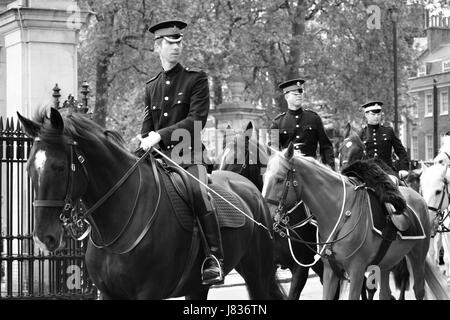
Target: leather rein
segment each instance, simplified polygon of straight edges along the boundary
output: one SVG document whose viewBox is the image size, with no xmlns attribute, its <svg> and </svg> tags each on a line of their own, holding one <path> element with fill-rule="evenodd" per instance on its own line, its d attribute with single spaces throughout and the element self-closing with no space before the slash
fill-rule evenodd
<svg viewBox="0 0 450 320">
<path fill-rule="evenodd" d="M 123 235 L 124 231 L 131 221 L 134 214 L 135 205 L 140 192 L 140 186 L 137 194 L 135 203 L 130 217 L 125 225 L 116 237 L 109 243 L 98 244 L 93 240 L 91 232 L 91 226 L 93 226 L 100 239 L 103 239 L 100 232 L 91 214 L 108 200 L 114 192 L 118 190 L 144 160 L 153 148 L 146 151 L 127 171 L 106 194 L 102 196 L 99 200 L 86 211 L 77 209 L 77 201 L 83 202 L 80 196 L 75 200 L 73 193 L 76 168 L 75 158 L 82 168 L 87 181 L 89 181 L 89 176 L 86 167 L 86 159 L 78 149 L 78 143 L 72 139 L 68 139 L 67 143 L 70 147 L 70 164 L 66 189 L 66 194 L 63 200 L 58 200 L 36 199 L 33 203 L 33 207 L 53 207 L 62 208 L 59 219 L 66 232 L 74 239 L 80 241 L 85 239 L 87 235 L 90 235 L 90 240 L 96 248 L 105 249 L 112 252 L 109 248 L 113 244 Z M 158 189 L 158 196 L 155 208 L 150 218 L 142 232 L 128 248 L 120 252 L 113 252 L 116 254 L 123 254 L 131 251 L 136 247 L 148 231 L 159 206 L 161 195 L 161 188 L 159 176 L 155 162 L 154 157 L 150 157 L 151 161 L 151 165 Z M 38 136 L 33 140 L 36 142 L 42 141 Z"/>
</svg>

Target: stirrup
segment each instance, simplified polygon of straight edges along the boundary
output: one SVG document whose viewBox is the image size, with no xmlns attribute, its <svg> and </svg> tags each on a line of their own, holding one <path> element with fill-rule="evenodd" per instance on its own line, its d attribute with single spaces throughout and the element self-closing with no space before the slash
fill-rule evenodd
<svg viewBox="0 0 450 320">
<path fill-rule="evenodd" d="M 220 262 L 215 256 L 211 254 L 210 256 L 205 257 L 201 266 L 201 270 L 202 284 L 205 285 L 221 284 L 224 282 L 224 278 L 222 266 Z M 217 265 L 219 270 L 219 275 L 213 278 L 209 279 L 204 279 L 204 268 L 205 264 L 209 259 L 213 259 Z"/>
</svg>

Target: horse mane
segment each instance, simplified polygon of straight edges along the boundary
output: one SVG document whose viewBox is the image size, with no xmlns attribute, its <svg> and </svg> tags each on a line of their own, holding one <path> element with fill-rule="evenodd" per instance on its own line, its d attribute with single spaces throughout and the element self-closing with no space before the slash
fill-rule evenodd
<svg viewBox="0 0 450 320">
<path fill-rule="evenodd" d="M 95 122 L 90 119 L 87 115 L 73 112 L 71 113 L 65 109 L 58 109 L 64 121 L 64 127 L 63 134 L 72 138 L 75 140 L 96 141 L 104 144 L 106 142 L 112 142 L 121 149 L 128 152 L 125 141 L 117 131 L 111 130 L 106 130 Z M 63 142 L 61 135 L 51 124 L 49 115 L 50 105 L 45 105 L 36 109 L 32 119 L 41 125 L 40 133 L 39 136 L 46 141 Z"/>
<path fill-rule="evenodd" d="M 342 175 L 335 171 L 330 167 L 324 164 L 313 157 L 306 156 L 305 154 L 301 153 L 293 156 L 292 159 L 301 160 L 305 160 L 323 169 L 329 173 L 335 176 L 335 177 L 342 178 Z M 287 148 L 275 153 L 269 160 L 269 163 L 272 158 L 279 156 L 282 161 L 283 165 L 287 167 L 288 159 L 285 158 L 284 154 Z M 343 176 L 346 178 L 348 177 Z"/>
</svg>

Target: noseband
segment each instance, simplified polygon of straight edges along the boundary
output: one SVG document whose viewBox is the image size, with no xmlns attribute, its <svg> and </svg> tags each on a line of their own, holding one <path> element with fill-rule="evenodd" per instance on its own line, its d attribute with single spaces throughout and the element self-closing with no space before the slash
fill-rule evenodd
<svg viewBox="0 0 450 320">
<path fill-rule="evenodd" d="M 65 200 L 48 200 L 38 199 L 34 200 L 33 205 L 35 207 L 53 207 L 62 208 L 59 218 L 63 226 L 74 239 L 79 240 L 83 240 L 89 233 L 91 229 L 89 222 L 86 219 L 87 214 L 80 205 L 79 211 L 75 210 L 74 204 L 77 202 L 73 200 L 74 176 L 76 169 L 76 167 L 74 159 L 77 159 L 83 170 L 86 179 L 88 179 L 88 174 L 85 165 L 85 159 L 76 147 L 77 147 L 78 143 L 72 140 L 68 140 L 67 143 L 70 147 L 70 165 L 68 173 L 68 177 Z M 42 140 L 36 136 L 35 141 L 36 143 Z"/>
</svg>

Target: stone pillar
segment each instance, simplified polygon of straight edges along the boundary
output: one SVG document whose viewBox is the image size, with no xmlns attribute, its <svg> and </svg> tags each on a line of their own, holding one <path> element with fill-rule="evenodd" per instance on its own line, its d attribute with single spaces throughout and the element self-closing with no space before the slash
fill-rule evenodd
<svg viewBox="0 0 450 320">
<path fill-rule="evenodd" d="M 0 75 L 5 81 L 0 81 L 0 112 L 2 112 L 1 103 L 6 105 L 4 113 L 7 117 L 14 116 L 17 110 L 26 116 L 32 115 L 32 111 L 42 105 L 52 101 L 52 89 L 57 82 L 61 90 L 61 94 L 64 99 L 70 94 L 76 95 L 78 91 L 77 84 L 77 48 L 79 31 L 90 13 L 85 11 L 80 11 L 75 0 L 17 0 L 7 5 L 6 10 L 0 13 L 0 45 L 4 42 L 4 46 L 0 48 Z M 4 53 L 4 63 L 2 64 L 2 53 Z M 7 88 L 2 87 L 5 83 Z M 3 97 L 1 92 L 5 92 Z"/>
</svg>

